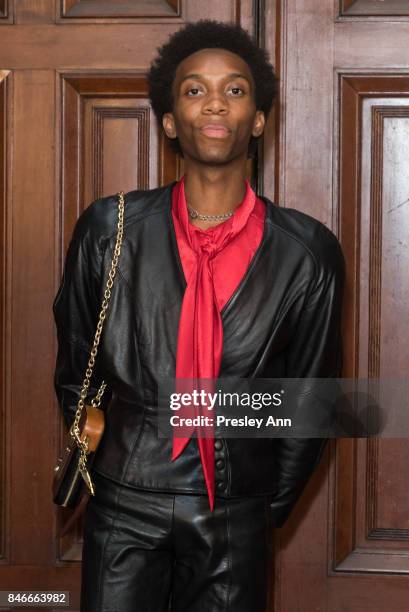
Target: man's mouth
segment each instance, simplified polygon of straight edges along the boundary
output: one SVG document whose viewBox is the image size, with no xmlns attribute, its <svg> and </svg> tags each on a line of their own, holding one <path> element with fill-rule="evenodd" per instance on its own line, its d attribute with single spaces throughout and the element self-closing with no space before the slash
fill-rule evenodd
<svg viewBox="0 0 409 612">
<path fill-rule="evenodd" d="M 209 137 L 216 138 L 225 138 L 230 132 L 230 130 L 226 127 L 225 126 L 209 124 L 210 125 L 203 126 L 200 130 L 203 134 Z"/>
</svg>

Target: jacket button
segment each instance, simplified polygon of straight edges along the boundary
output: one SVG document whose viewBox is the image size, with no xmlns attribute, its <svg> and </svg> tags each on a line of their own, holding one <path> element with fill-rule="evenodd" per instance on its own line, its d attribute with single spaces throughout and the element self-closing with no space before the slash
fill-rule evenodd
<svg viewBox="0 0 409 612">
<path fill-rule="evenodd" d="M 216 465 L 219 470 L 223 470 L 225 466 L 225 462 L 221 459 L 219 459 L 218 461 L 217 459 Z"/>
<path fill-rule="evenodd" d="M 225 487 L 225 483 L 224 482 L 220 482 L 217 484 L 217 488 L 221 490 L 222 489 Z"/>
<path fill-rule="evenodd" d="M 223 445 L 222 441 L 220 439 L 216 439 L 214 445 L 215 449 L 220 450 L 222 449 Z"/>
</svg>

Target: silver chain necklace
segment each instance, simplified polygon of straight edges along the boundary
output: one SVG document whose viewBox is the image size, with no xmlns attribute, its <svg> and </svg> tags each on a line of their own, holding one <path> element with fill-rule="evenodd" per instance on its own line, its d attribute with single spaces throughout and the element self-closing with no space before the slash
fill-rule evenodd
<svg viewBox="0 0 409 612">
<path fill-rule="evenodd" d="M 189 216 L 193 219 L 197 218 L 201 220 L 207 221 L 208 220 L 216 220 L 225 219 L 231 217 L 235 212 L 236 211 L 232 211 L 224 214 L 215 215 L 211 215 L 201 214 L 190 206 L 188 205 L 187 204 L 188 212 Z"/>
</svg>

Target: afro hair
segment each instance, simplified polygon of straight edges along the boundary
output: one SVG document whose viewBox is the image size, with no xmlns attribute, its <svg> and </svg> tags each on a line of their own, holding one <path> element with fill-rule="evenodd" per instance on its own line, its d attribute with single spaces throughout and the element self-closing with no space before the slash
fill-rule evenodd
<svg viewBox="0 0 409 612">
<path fill-rule="evenodd" d="M 259 47 L 245 29 L 238 25 L 205 19 L 188 24 L 171 35 L 167 42 L 158 48 L 158 54 L 151 64 L 147 77 L 148 81 L 150 102 L 158 122 L 162 126 L 162 118 L 165 113 L 172 112 L 173 106 L 172 86 L 178 65 L 186 58 L 192 54 L 205 48 L 220 48 L 233 52 L 247 62 L 255 83 L 255 102 L 257 110 L 262 110 L 267 118 L 277 94 L 278 88 L 278 80 L 271 65 L 267 51 Z M 252 157 L 256 152 L 258 138 L 251 136 L 247 156 Z M 177 138 L 169 140 L 172 150 L 183 156 L 179 141 Z"/>
</svg>

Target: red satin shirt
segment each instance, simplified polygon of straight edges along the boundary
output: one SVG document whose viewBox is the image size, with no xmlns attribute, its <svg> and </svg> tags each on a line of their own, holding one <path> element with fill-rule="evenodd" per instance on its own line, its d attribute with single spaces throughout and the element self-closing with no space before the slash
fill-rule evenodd
<svg viewBox="0 0 409 612">
<path fill-rule="evenodd" d="M 248 181 L 246 181 L 246 193 L 241 203 L 236 207 L 235 214 L 227 220 L 205 230 L 192 224 L 189 217 L 184 192 L 184 176 L 174 186 L 172 194 L 172 215 L 179 253 L 187 285 L 183 301 L 179 325 L 176 361 L 176 379 L 218 378 L 222 356 L 223 333 L 220 312 L 239 285 L 262 239 L 266 209 L 263 201 L 256 196 Z M 198 436 L 198 443 L 211 510 L 214 505 L 214 440 L 212 435 Z M 172 460 L 175 460 L 183 451 L 196 427 L 192 426 L 184 436 L 178 438 L 174 432 Z"/>
</svg>

